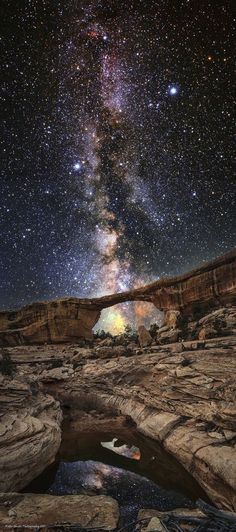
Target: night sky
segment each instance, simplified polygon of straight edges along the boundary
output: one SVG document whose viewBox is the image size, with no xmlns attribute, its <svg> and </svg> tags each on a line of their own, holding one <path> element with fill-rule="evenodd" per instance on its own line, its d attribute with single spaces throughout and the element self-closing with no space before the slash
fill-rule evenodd
<svg viewBox="0 0 236 532">
<path fill-rule="evenodd" d="M 17 307 L 33 301 L 73 295 L 87 297 L 120 291 L 152 281 L 162 276 L 179 274 L 234 247 L 236 243 L 236 186 L 231 155 L 233 119 L 233 2 L 216 0 L 142 0 L 70 0 L 66 1 L 30 0 L 23 2 L 3 0 L 1 18 L 3 25 L 1 48 L 4 76 L 1 91 L 1 107 L 3 114 L 0 223 L 1 227 L 0 253 L 1 309 Z"/>
</svg>

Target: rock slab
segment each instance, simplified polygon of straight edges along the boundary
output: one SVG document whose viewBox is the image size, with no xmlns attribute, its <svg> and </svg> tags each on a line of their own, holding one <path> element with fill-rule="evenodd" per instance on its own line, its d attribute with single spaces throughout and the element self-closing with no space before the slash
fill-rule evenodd
<svg viewBox="0 0 236 532">
<path fill-rule="evenodd" d="M 0 494 L 0 522 L 2 526 L 19 526 L 61 525 L 65 524 L 74 525 L 88 530 L 99 528 L 105 531 L 111 531 L 116 529 L 119 518 L 119 512 L 118 503 L 110 497 L 106 496 L 69 495 L 65 496 L 59 496 L 45 495 L 8 493 L 10 494 Z"/>
</svg>

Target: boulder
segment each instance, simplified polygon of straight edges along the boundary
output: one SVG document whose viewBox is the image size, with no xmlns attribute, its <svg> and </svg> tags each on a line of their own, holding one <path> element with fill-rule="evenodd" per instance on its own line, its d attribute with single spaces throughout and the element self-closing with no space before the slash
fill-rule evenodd
<svg viewBox="0 0 236 532">
<path fill-rule="evenodd" d="M 146 532 L 166 532 L 166 526 L 165 529 L 161 522 L 159 518 L 157 517 L 152 517 L 146 529 Z"/>
<path fill-rule="evenodd" d="M 0 523 L 8 528 L 11 526 L 18 527 L 36 527 L 48 525 L 55 525 L 60 526 L 64 529 L 63 524 L 74 526 L 85 529 L 98 529 L 106 531 L 111 531 L 117 528 L 119 517 L 119 512 L 118 503 L 110 497 L 101 495 L 99 496 L 77 495 L 55 496 L 50 495 L 26 494 L 9 493 L 0 495 Z"/>
<path fill-rule="evenodd" d="M 127 346 L 129 342 L 129 340 L 125 334 L 120 334 L 122 335 L 117 335 L 114 339 L 114 344 L 117 345 Z"/>
<path fill-rule="evenodd" d="M 74 372 L 74 371 L 71 365 L 66 364 L 68 365 L 62 367 L 45 370 L 39 375 L 39 380 L 43 382 L 48 382 L 52 381 L 53 382 L 58 381 L 62 381 L 68 379 L 69 379 L 73 376 Z"/>
<path fill-rule="evenodd" d="M 157 337 L 159 342 L 165 344 L 169 344 L 177 342 L 180 338 L 181 332 L 181 330 L 177 329 L 169 329 L 164 332 L 159 332 L 158 337 Z"/>
<path fill-rule="evenodd" d="M 139 343 L 141 347 L 145 347 L 151 345 L 153 340 L 152 336 L 150 334 L 143 324 L 138 327 L 138 331 Z"/>
<path fill-rule="evenodd" d="M 129 352 L 133 352 L 133 353 L 138 349 L 138 345 L 134 342 L 130 342 L 127 346 L 127 351 Z"/>
<path fill-rule="evenodd" d="M 176 329 L 177 328 L 181 325 L 182 320 L 183 320 L 181 311 L 177 310 L 168 310 L 165 314 L 165 318 L 164 325 L 170 328 Z"/>
<path fill-rule="evenodd" d="M 103 346 L 105 347 L 96 347 L 95 351 L 95 355 L 99 358 L 107 358 L 112 357 L 113 351 L 114 350 L 110 347 Z"/>
<path fill-rule="evenodd" d="M 97 357 L 102 358 L 110 358 L 118 356 L 125 356 L 127 353 L 127 349 L 125 346 L 121 345 L 115 345 L 111 347 L 98 347 L 95 349 L 95 353 Z"/>
<path fill-rule="evenodd" d="M 115 356 L 125 356 L 127 353 L 128 349 L 129 348 L 122 345 L 116 345 L 118 346 L 114 346 L 112 350 L 112 355 Z"/>
<path fill-rule="evenodd" d="M 218 334 L 216 329 L 213 326 L 209 325 L 207 327 L 207 325 L 203 327 L 202 327 L 199 332 L 198 334 L 198 338 L 200 341 L 204 341 L 204 340 L 217 337 Z"/>
<path fill-rule="evenodd" d="M 100 341 L 98 345 L 100 346 L 98 347 L 112 347 L 114 343 L 113 339 L 111 338 L 105 338 L 105 339 Z"/>
</svg>

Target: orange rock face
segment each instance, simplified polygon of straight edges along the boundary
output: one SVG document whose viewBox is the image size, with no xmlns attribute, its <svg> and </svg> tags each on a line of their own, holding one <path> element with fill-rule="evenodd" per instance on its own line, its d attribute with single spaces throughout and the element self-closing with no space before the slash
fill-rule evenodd
<svg viewBox="0 0 236 532">
<path fill-rule="evenodd" d="M 73 298 L 59 299 L 55 301 L 34 303 L 17 311 L 0 312 L 0 346 L 9 345 L 72 342 L 81 338 L 92 339 L 92 329 L 98 320 L 102 309 L 127 301 L 144 301 L 151 302 L 159 309 L 165 312 L 167 324 L 173 326 L 182 315 L 189 319 L 197 315 L 202 315 L 210 309 L 236 303 L 236 250 L 233 251 L 199 267 L 186 274 L 176 277 L 164 278 L 143 287 L 133 290 L 93 299 L 85 299 Z"/>
</svg>

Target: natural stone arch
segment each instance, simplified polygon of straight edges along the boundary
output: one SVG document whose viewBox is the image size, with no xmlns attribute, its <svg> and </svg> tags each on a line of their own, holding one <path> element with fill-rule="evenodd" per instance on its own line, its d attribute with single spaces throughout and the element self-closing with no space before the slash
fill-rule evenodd
<svg viewBox="0 0 236 532">
<path fill-rule="evenodd" d="M 0 313 L 0 345 L 38 344 L 48 342 L 54 343 L 75 342 L 80 338 L 92 339 L 92 330 L 100 316 L 101 310 L 126 301 L 143 301 L 152 302 L 157 308 L 165 313 L 165 323 L 174 328 L 182 318 L 189 319 L 205 313 L 212 308 L 236 303 L 236 250 L 233 251 L 195 269 L 190 272 L 177 277 L 164 278 L 143 287 L 128 291 L 97 298 L 88 299 L 72 298 L 59 299 L 54 301 L 34 303 L 19 310 Z"/>
</svg>

